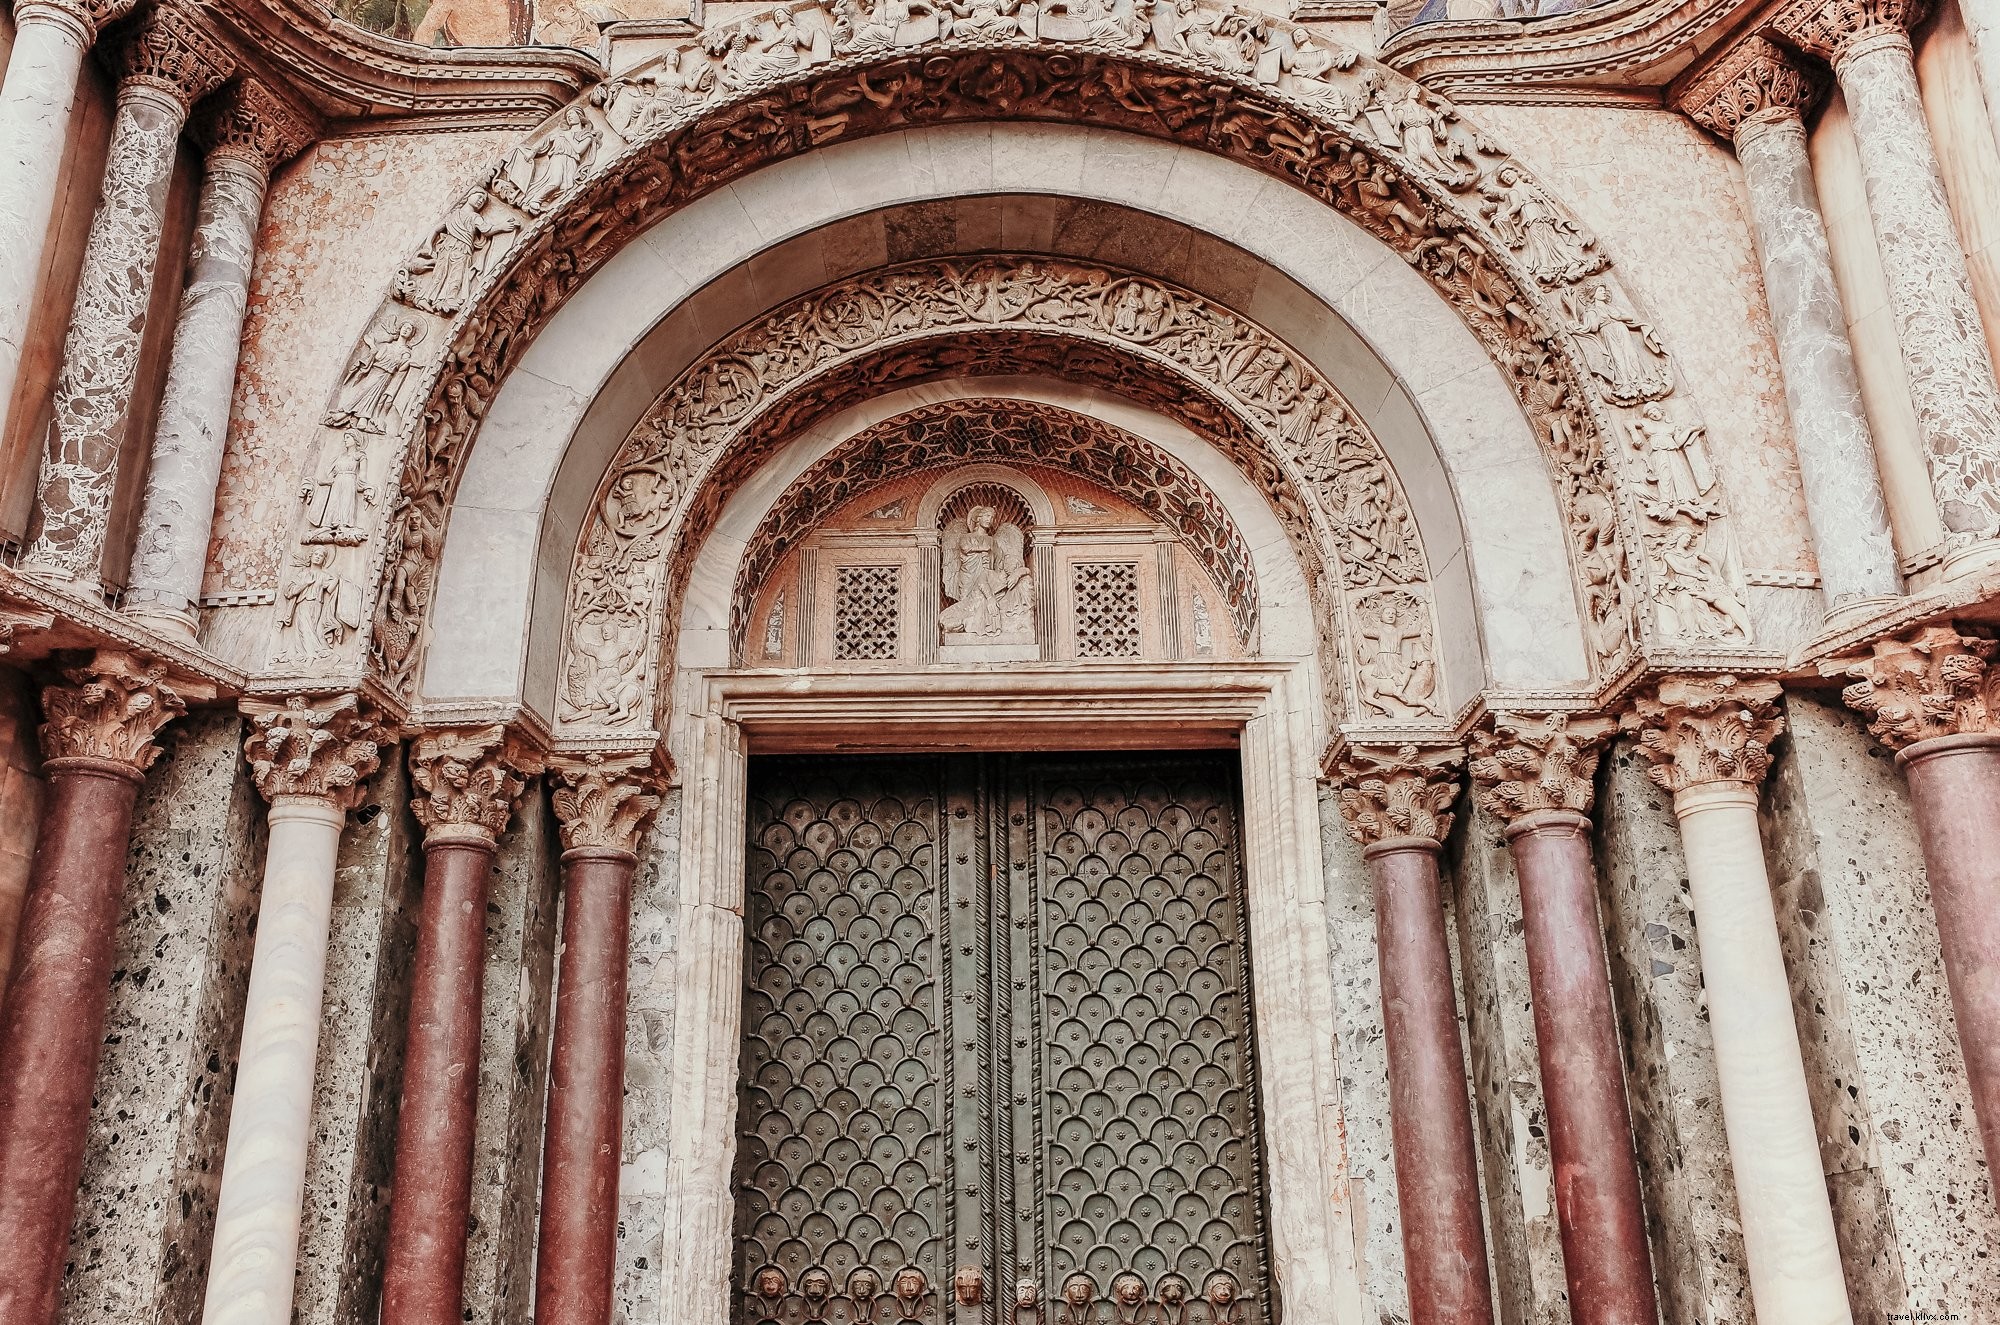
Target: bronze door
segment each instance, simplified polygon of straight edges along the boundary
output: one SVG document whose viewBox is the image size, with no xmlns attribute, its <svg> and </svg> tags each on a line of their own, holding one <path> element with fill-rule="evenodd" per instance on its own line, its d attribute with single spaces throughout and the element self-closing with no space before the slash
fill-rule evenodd
<svg viewBox="0 0 2000 1325">
<path fill-rule="evenodd" d="M 738 1126 L 736 1318 L 747 1325 L 1270 1325 L 1270 1303 L 1233 759 L 1221 754 L 1129 756 L 885 756 L 752 759 L 749 779 L 746 997 Z"/>
</svg>

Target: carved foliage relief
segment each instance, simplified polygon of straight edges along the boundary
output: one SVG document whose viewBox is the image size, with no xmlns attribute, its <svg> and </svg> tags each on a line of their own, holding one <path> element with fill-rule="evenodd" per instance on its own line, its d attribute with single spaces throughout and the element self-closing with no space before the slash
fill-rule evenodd
<svg viewBox="0 0 2000 1325">
<path fill-rule="evenodd" d="M 1700 433 L 1663 346 L 1623 293 L 1592 236 L 1449 104 L 1375 63 L 1279 19 L 1193 4 L 1118 4 L 1092 9 L 1086 21 L 1043 22 L 1002 0 L 956 23 L 886 24 L 849 2 L 793 4 L 784 18 L 757 14 L 602 85 L 509 153 L 411 261 L 369 335 L 373 346 L 417 318 L 408 346 L 424 365 L 396 377 L 355 420 L 380 421 L 383 433 L 363 437 L 369 474 L 383 476 L 383 500 L 362 526 L 372 540 L 388 517 L 372 574 L 353 553 L 328 554 L 336 576 L 368 579 L 372 633 L 335 616 L 326 648 L 347 659 L 365 642 L 391 688 L 409 688 L 451 492 L 464 452 L 502 377 L 569 292 L 638 231 L 729 179 L 825 143 L 921 124 L 1002 119 L 1083 122 L 1204 147 L 1284 178 L 1336 207 L 1404 257 L 1452 303 L 1505 372 L 1530 415 L 1556 472 L 1588 627 L 1600 671 L 1621 665 L 1645 636 L 1681 648 L 1747 643 L 1740 586 L 1712 479 L 1690 500 L 1658 491 L 1643 438 L 1625 426 L 1656 402 L 1669 437 Z M 1626 603 L 1633 576 L 1664 586 L 1650 620 L 1635 622 Z M 343 387 L 365 401 L 383 370 L 358 359 Z M 311 545 L 299 543 L 292 563 L 306 567 Z"/>
</svg>

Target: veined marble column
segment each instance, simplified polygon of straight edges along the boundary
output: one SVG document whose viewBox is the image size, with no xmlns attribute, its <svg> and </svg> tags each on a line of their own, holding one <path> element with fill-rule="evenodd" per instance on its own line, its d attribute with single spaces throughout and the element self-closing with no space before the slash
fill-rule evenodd
<svg viewBox="0 0 2000 1325">
<path fill-rule="evenodd" d="M 1757 814 L 1759 787 L 1770 765 L 1769 745 L 1781 730 L 1777 682 L 1721 676 L 1673 676 L 1639 697 L 1623 724 L 1638 735 L 1654 781 L 1671 793 L 1684 847 L 1721 1098 L 1753 1299 L 1760 1325 L 1848 1325 L 1850 1310 L 1766 868 Z"/>
<path fill-rule="evenodd" d="M 127 609 L 169 631 L 192 639 L 238 363 L 258 222 L 271 170 L 310 143 L 313 129 L 302 116 L 259 85 L 246 79 L 232 86 L 198 127 L 207 150 L 197 221 L 152 451 L 126 601 Z"/>
<path fill-rule="evenodd" d="M 1870 719 L 1870 732 L 1895 750 L 1909 785 L 1960 1043 L 1989 1170 L 2000 1166 L 2000 691 L 2000 673 L 1990 666 L 2000 642 L 1962 634 L 1952 626 L 1930 624 L 1897 639 L 1877 640 L 1863 654 L 1822 664 L 1823 672 L 1854 678 L 1842 699 Z"/>
<path fill-rule="evenodd" d="M 59 183 L 71 113 L 84 53 L 95 41 L 100 27 L 129 11 L 136 0 L 94 5 L 73 0 L 23 0 L 14 7 L 15 38 L 0 84 L 0 428 L 4 426 L 17 381 Z"/>
<path fill-rule="evenodd" d="M 1525 945 L 1555 1184 L 1555 1197 L 1572 1320 L 1577 1325 L 1652 1325 L 1658 1314 L 1615 1009 L 1612 1003 L 1588 817 L 1602 745 L 1616 729 L 1611 719 L 1497 715 L 1491 732 L 1474 733 L 1472 770 L 1482 807 L 1503 821 L 1520 882 Z"/>
<path fill-rule="evenodd" d="M 1459 787 L 1460 751 L 1405 747 L 1396 750 L 1350 749 L 1340 760 L 1340 807 L 1351 836 L 1361 843 L 1373 885 L 1390 1094 L 1390 1121 L 1412 1325 L 1491 1325 L 1493 1314 L 1471 1110 L 1443 912 L 1438 858 Z"/>
<path fill-rule="evenodd" d="M 1775 19 L 1782 35 L 1831 62 L 1849 110 L 1904 366 L 1926 453 L 1932 488 L 1945 528 L 1961 546 L 1960 560 L 1984 560 L 1996 551 L 1992 545 L 1968 554 L 1962 545 L 2000 536 L 2000 391 L 1971 288 L 1969 271 L 1951 218 L 1934 148 L 1921 105 L 1907 26 L 1920 15 L 1924 0 L 1860 0 L 1839 4 L 1801 0 Z"/>
<path fill-rule="evenodd" d="M 2000 0 L 1960 0 L 1960 9 L 1973 49 L 1976 66 L 1989 118 L 1992 122 L 1995 141 L 2000 143 Z"/>
<path fill-rule="evenodd" d="M 362 782 L 379 764 L 379 747 L 394 737 L 350 694 L 319 703 L 296 697 L 281 704 L 245 703 L 252 726 L 245 748 L 257 785 L 270 804 L 268 845 L 233 1103 L 220 1183 L 203 1318 L 205 1325 L 290 1325 L 337 851 L 347 812 L 362 799 Z"/>
<path fill-rule="evenodd" d="M 1802 114 L 1820 91 L 1802 64 L 1768 41 L 1753 36 L 1739 44 L 1681 96 L 1680 109 L 1708 129 L 1733 141 L 1743 171 L 1755 241 L 1772 315 L 1826 606 L 1831 614 L 1901 593 L 1901 578 L 1824 226 L 1813 183 Z"/>
<path fill-rule="evenodd" d="M 186 706 L 159 668 L 131 655 L 100 653 L 90 666 L 73 670 L 42 694 L 46 721 L 39 731 L 48 787 L 18 939 L 18 957 L 0 1024 L 0 1249 L 0 1325 L 49 1325 L 55 1317 L 88 1128 L 92 1093 L 103 1036 L 132 813 L 144 771 L 159 753 L 153 737 Z"/>
<path fill-rule="evenodd" d="M 89 232 L 55 395 L 55 410 L 39 472 L 33 542 L 22 558 L 22 570 L 92 588 L 98 584 L 121 443 L 131 402 L 162 232 L 166 199 L 181 128 L 193 104 L 222 81 L 234 67 L 227 50 L 201 26 L 205 20 L 175 6 L 149 10 L 123 42 L 116 112 L 99 203 Z"/>
<path fill-rule="evenodd" d="M 425 829 L 426 869 L 419 934 L 413 971 L 381 1313 L 382 1325 L 461 1325 L 478 1085 L 488 888 L 499 843 L 532 760 L 499 726 L 427 732 L 412 747 L 410 768 L 418 793 L 411 805 Z"/>
<path fill-rule="evenodd" d="M 612 1318 L 621 1140 L 630 896 L 644 826 L 658 807 L 663 781 L 651 755 L 590 755 L 550 760 L 558 784 L 552 798 L 563 844 L 563 916 L 545 1140 L 534 1316 L 537 1325 L 603 1325 Z"/>
</svg>

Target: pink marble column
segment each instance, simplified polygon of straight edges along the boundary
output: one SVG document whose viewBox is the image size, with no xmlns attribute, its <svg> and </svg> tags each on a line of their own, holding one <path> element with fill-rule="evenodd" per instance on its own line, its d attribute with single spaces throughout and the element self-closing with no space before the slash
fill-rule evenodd
<svg viewBox="0 0 2000 1325">
<path fill-rule="evenodd" d="M 589 756 L 551 761 L 559 785 L 552 798 L 562 828 L 564 910 L 545 1139 L 535 1304 L 536 1325 L 607 1325 L 611 1317 L 620 1162 L 630 898 L 643 828 L 659 804 L 660 779 L 650 758 Z"/>
<path fill-rule="evenodd" d="M 1398 750 L 1350 749 L 1341 759 L 1341 808 L 1352 836 L 1362 843 L 1374 894 L 1390 1095 L 1390 1119 L 1411 1325 L 1489 1325 L 1493 1318 L 1472 1117 L 1443 912 L 1438 858 L 1458 787 L 1459 752 L 1455 749 L 1421 751 L 1405 746 Z"/>
<path fill-rule="evenodd" d="M 1618 1033 L 1600 921 L 1588 810 L 1602 746 L 1616 728 L 1610 719 L 1498 715 L 1491 730 L 1475 734 L 1472 769 L 1482 807 L 1507 824 L 1506 836 L 1520 882 L 1524 936 L 1571 1315 L 1575 1325 L 1651 1325 L 1658 1313 Z"/>
<path fill-rule="evenodd" d="M 510 747 L 503 727 L 426 732 L 411 749 L 411 772 L 420 794 L 411 803 L 425 830 L 426 871 L 408 1024 L 381 1314 L 382 1325 L 460 1325 L 471 1196 L 487 899 L 498 843 L 522 784 L 522 752 Z"/>
<path fill-rule="evenodd" d="M 0 1025 L 0 1325 L 48 1325 L 55 1319 L 103 1034 L 132 814 L 144 770 L 158 754 L 152 738 L 185 704 L 161 673 L 128 655 L 100 655 L 89 668 L 70 671 L 62 684 L 44 690 L 41 738 L 48 787 L 18 940 L 18 961 Z"/>
</svg>

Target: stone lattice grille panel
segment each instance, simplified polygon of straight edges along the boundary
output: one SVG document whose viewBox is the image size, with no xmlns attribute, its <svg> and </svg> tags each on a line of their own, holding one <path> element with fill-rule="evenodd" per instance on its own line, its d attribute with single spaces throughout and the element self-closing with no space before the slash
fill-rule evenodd
<svg viewBox="0 0 2000 1325">
<path fill-rule="evenodd" d="M 1140 603 L 1137 565 L 1130 562 L 1080 563 L 1073 567 L 1074 626 L 1077 655 L 1084 658 L 1137 657 L 1141 655 Z"/>
<path fill-rule="evenodd" d="M 892 660 L 898 656 L 900 636 L 901 572 L 897 565 L 843 566 L 835 569 L 834 658 L 841 660 Z"/>
</svg>

